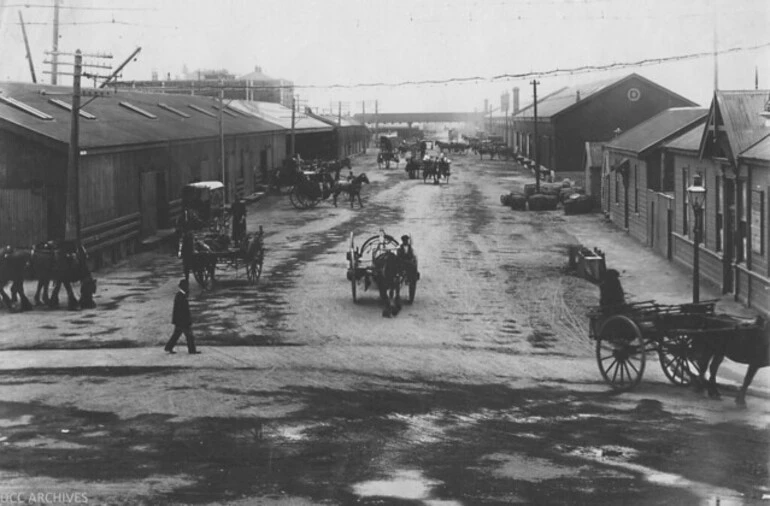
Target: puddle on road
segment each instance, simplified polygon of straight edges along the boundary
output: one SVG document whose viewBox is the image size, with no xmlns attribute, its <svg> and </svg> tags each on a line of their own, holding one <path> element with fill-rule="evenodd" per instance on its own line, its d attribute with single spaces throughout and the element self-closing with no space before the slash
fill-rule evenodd
<svg viewBox="0 0 770 506">
<path fill-rule="evenodd" d="M 639 453 L 631 448 L 616 446 L 602 446 L 600 447 L 578 447 L 566 451 L 567 455 L 578 457 L 622 470 L 642 475 L 648 482 L 658 485 L 681 489 L 689 491 L 700 497 L 702 506 L 708 506 L 716 504 L 720 506 L 742 506 L 749 503 L 744 499 L 742 494 L 734 490 L 714 486 L 706 483 L 696 482 L 676 474 L 663 472 L 640 464 L 629 462 Z"/>
<path fill-rule="evenodd" d="M 484 457 L 484 459 L 495 463 L 499 466 L 492 472 L 496 477 L 534 482 L 576 476 L 581 472 L 582 468 L 561 466 L 549 460 L 541 458 L 531 457 L 519 454 L 493 454 Z"/>
<path fill-rule="evenodd" d="M 433 499 L 431 495 L 432 489 L 442 484 L 442 482 L 425 478 L 420 470 L 403 470 L 395 472 L 391 479 L 367 481 L 353 485 L 354 494 L 363 497 L 387 497 L 415 501 L 420 501 L 427 506 L 462 506 L 460 502 L 451 500 Z"/>
</svg>

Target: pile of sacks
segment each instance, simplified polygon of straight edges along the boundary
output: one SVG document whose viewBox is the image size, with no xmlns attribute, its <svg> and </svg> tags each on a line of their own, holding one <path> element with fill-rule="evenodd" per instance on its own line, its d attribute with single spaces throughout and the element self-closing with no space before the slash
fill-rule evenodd
<svg viewBox="0 0 770 506">
<path fill-rule="evenodd" d="M 523 193 L 519 192 L 511 192 L 500 196 L 501 204 L 508 206 L 515 210 L 529 210 L 533 211 L 556 210 L 561 203 L 566 214 L 577 214 L 588 213 L 593 210 L 594 200 L 584 194 L 584 189 L 573 184 L 572 180 L 566 179 L 558 183 L 548 182 L 540 182 L 540 193 L 536 193 L 536 184 L 525 184 Z"/>
</svg>

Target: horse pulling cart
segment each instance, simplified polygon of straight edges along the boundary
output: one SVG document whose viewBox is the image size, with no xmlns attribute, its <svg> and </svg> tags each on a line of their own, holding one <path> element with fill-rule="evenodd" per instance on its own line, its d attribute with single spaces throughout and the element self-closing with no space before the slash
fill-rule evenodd
<svg viewBox="0 0 770 506">
<path fill-rule="evenodd" d="M 724 356 L 750 365 L 741 393 L 736 401 L 741 404 L 747 388 L 757 368 L 767 365 L 767 357 L 752 365 L 751 356 L 744 361 L 741 357 L 752 353 L 731 353 L 736 346 L 748 349 L 767 349 L 767 335 L 759 320 L 748 319 L 729 314 L 715 313 L 715 301 L 674 305 L 658 304 L 654 300 L 611 306 L 596 306 L 588 312 L 590 338 L 596 341 L 596 357 L 602 377 L 616 390 L 628 390 L 636 386 L 641 380 L 645 369 L 647 352 L 656 352 L 662 369 L 669 381 L 676 385 L 688 385 L 695 381 L 703 381 L 706 368 L 711 359 L 711 374 L 709 394 L 716 397 L 716 370 Z M 737 340 L 746 338 L 748 347 Z"/>
<path fill-rule="evenodd" d="M 179 236 L 179 255 L 182 259 L 185 276 L 192 274 L 201 287 L 208 288 L 213 284 L 217 267 L 224 270 L 233 270 L 237 273 L 241 267 L 245 270 L 246 277 L 250 283 L 256 284 L 261 276 L 264 258 L 263 230 L 261 225 L 257 233 L 246 234 L 246 210 L 244 202 L 236 201 L 228 208 L 224 203 L 224 186 L 218 181 L 190 183 L 183 188 L 183 211 L 178 230 Z"/>
<path fill-rule="evenodd" d="M 372 284 L 378 288 L 381 298 L 388 302 L 388 310 L 393 311 L 389 300 L 395 298 L 394 302 L 400 309 L 400 287 L 405 284 L 408 288 L 408 302 L 412 303 L 415 298 L 417 283 L 420 277 L 416 255 L 412 253 L 404 254 L 403 246 L 393 237 L 381 230 L 379 234 L 371 236 L 359 247 L 355 245 L 353 232 L 350 237 L 350 246 L 347 256 L 348 265 L 347 278 L 351 285 L 353 301 L 358 302 L 358 287 L 362 285 L 365 292 Z"/>
</svg>

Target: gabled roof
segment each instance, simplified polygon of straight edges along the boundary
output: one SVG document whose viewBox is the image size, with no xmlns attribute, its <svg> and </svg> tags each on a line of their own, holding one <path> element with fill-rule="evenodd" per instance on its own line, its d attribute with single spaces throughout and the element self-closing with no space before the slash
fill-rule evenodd
<svg viewBox="0 0 770 506">
<path fill-rule="evenodd" d="M 82 149 L 115 147 L 219 137 L 219 113 L 216 102 L 211 97 L 170 94 L 156 94 L 119 90 L 108 95 L 94 99 L 81 97 L 81 110 L 91 115 L 94 119 L 86 119 L 82 114 L 79 123 L 79 144 Z M 0 84 L 0 129 L 5 124 L 69 145 L 70 139 L 71 111 L 53 101 L 58 100 L 71 108 L 72 96 L 72 87 L 6 82 Z M 227 107 L 223 116 L 224 135 L 256 134 L 283 131 L 282 127 L 255 117 L 234 112 Z M 46 120 L 12 103 L 25 105 L 51 118 Z"/>
<path fill-rule="evenodd" d="M 679 95 L 636 73 L 632 73 L 626 76 L 604 79 L 562 88 L 537 100 L 538 118 L 546 119 L 562 114 L 595 97 L 605 91 L 632 79 L 638 79 L 653 87 L 663 90 L 667 93 L 693 106 L 698 105 Z M 532 118 L 534 114 L 533 104 L 529 104 L 514 115 L 515 118 Z"/>
<path fill-rule="evenodd" d="M 766 103 L 770 97 L 770 92 L 766 90 L 741 90 L 737 91 L 717 91 L 712 102 L 709 114 L 709 125 L 715 115 L 721 120 L 729 148 L 733 157 L 737 157 L 741 155 L 752 146 L 770 134 L 770 126 L 766 126 L 765 119 L 760 113 L 764 111 Z M 709 129 L 705 129 L 701 138 L 700 153 L 703 155 L 707 140 L 710 135 Z"/>
<path fill-rule="evenodd" d="M 661 112 L 618 136 L 607 144 L 608 148 L 635 154 L 641 156 L 668 140 L 704 121 L 708 113 L 708 109 L 697 107 L 680 107 L 678 108 L 670 108 Z"/>
<path fill-rule="evenodd" d="M 770 135 L 768 135 L 750 148 L 743 152 L 740 156 L 742 158 L 770 162 Z"/>
<path fill-rule="evenodd" d="M 260 71 L 254 71 L 247 74 L 237 77 L 237 80 L 241 80 L 248 81 L 246 80 L 255 81 L 276 81 L 281 80 L 272 77 L 265 74 Z"/>
<path fill-rule="evenodd" d="M 339 118 L 339 115 L 320 114 L 314 113 L 308 108 L 306 111 L 307 115 L 332 127 L 363 127 L 365 126 L 352 118 L 344 117 Z"/>
<path fill-rule="evenodd" d="M 256 117 L 277 125 L 286 130 L 290 130 L 292 126 L 292 110 L 280 104 L 270 102 L 235 100 L 229 104 L 231 108 Z M 332 127 L 323 122 L 305 115 L 307 114 L 297 113 L 294 122 L 295 131 L 299 131 L 303 133 L 307 133 L 327 131 L 328 132 L 332 131 Z"/>
<path fill-rule="evenodd" d="M 694 128 L 664 144 L 664 147 L 668 149 L 675 149 L 683 151 L 688 151 L 697 153 L 699 149 L 701 138 L 703 134 L 703 127 L 699 128 Z"/>
</svg>

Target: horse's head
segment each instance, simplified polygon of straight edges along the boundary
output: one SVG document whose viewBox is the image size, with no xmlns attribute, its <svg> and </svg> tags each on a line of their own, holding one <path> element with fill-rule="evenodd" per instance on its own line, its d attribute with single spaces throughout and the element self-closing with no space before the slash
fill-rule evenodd
<svg viewBox="0 0 770 506">
<path fill-rule="evenodd" d="M 370 182 L 366 174 L 365 173 L 361 173 L 356 179 L 360 182 L 358 183 L 364 183 L 369 184 Z"/>
</svg>

